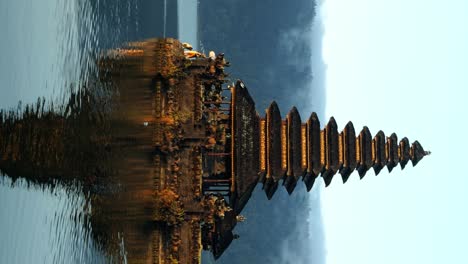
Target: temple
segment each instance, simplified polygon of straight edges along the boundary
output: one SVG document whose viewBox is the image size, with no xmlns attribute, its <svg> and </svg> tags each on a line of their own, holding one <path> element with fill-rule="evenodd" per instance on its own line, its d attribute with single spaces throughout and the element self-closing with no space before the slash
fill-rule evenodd
<svg viewBox="0 0 468 264">
<path fill-rule="evenodd" d="M 266 116 L 259 119 L 260 165 L 258 174 L 263 176 L 262 180 L 267 197 L 271 198 L 277 187 L 280 180 L 284 180 L 283 184 L 289 193 L 293 191 L 299 178 L 303 175 L 303 180 L 310 191 L 317 177 L 321 176 L 325 183 L 325 187 L 329 185 L 337 171 L 341 174 L 343 182 L 347 181 L 352 172 L 356 169 L 361 179 L 365 176 L 368 170 L 372 168 L 377 176 L 386 165 L 390 173 L 399 163 L 403 170 L 410 159 L 414 167 L 428 152 L 423 149 L 420 143 L 416 141 L 410 145 L 406 137 L 398 141 L 397 136 L 394 132 L 388 137 L 380 130 L 373 138 L 368 127 L 364 127 L 357 136 L 352 122 L 347 123 L 340 133 L 335 120 L 332 116 L 322 130 L 316 113 L 312 113 L 306 122 L 302 123 L 298 110 L 294 106 L 287 115 L 286 119 L 282 121 L 279 109 L 274 101 L 266 111 Z"/>
<path fill-rule="evenodd" d="M 261 183 L 269 200 L 281 184 L 291 194 L 301 180 L 310 191 L 318 177 L 322 177 L 326 187 L 330 185 L 334 176 L 339 173 L 345 183 L 353 172 L 363 178 L 371 168 L 377 176 L 385 166 L 391 172 L 399 163 L 403 170 L 410 160 L 414 166 L 428 153 L 417 140 L 411 144 L 405 136 L 399 142 L 395 132 L 387 136 L 380 130 L 373 138 L 367 126 L 357 133 L 352 123 L 348 122 L 341 132 L 333 116 L 323 127 L 315 112 L 304 120 L 294 106 L 283 119 L 277 104 L 273 102 L 264 113 L 259 114 L 245 84 L 240 80 L 231 82 L 224 70 L 229 64 L 222 53 L 207 56 L 174 39 L 153 39 L 142 42 L 134 42 L 121 49 L 110 50 L 99 59 L 99 82 L 108 90 L 117 89 L 110 98 L 114 109 L 105 115 L 88 113 L 95 111 L 93 107 L 85 107 L 87 102 L 100 103 L 94 91 L 73 95 L 63 113 L 39 113 L 29 110 L 22 117 L 10 118 L 3 112 L 0 128 L 0 169 L 6 174 L 38 181 L 45 182 L 50 177 L 58 180 L 64 175 L 71 175 L 85 182 L 93 196 L 93 211 L 90 219 L 96 239 L 103 243 L 103 248 L 113 255 L 121 238 L 115 234 L 127 234 L 124 238 L 129 263 L 201 263 L 201 249 L 210 250 L 217 259 L 237 236 L 232 232 L 236 225 L 246 219 L 241 214 L 257 184 Z M 97 160 L 105 162 L 111 170 L 97 164 Z M 87 158 L 78 166 L 72 161 Z M 40 131 L 37 135 L 27 136 L 30 131 Z M 101 190 L 110 185 L 123 187 Z M 44 160 L 53 155 L 54 161 Z"/>
</svg>

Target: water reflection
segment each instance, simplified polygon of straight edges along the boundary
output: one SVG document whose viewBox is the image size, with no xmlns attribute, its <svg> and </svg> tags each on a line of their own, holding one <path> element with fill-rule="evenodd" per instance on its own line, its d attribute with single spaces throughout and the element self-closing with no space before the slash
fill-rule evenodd
<svg viewBox="0 0 468 264">
<path fill-rule="evenodd" d="M 100 214 L 99 205 L 123 188 L 122 184 L 114 181 L 112 176 L 121 164 L 114 161 L 128 155 L 118 151 L 134 139 L 124 138 L 117 144 L 110 144 L 111 131 L 109 111 L 115 91 L 99 82 L 96 60 L 103 50 L 120 45 L 126 41 L 162 34 L 162 1 L 132 0 L 112 1 L 65 1 L 53 0 L 47 1 L 19 0 L 21 1 L 0 1 L 0 30 L 4 36 L 0 47 L 3 52 L 0 62 L 0 87 L 1 129 L 0 143 L 1 147 L 0 168 L 7 177 L 0 177 L 0 232 L 3 237 L 0 248 L 0 263 L 84 263 L 126 262 L 126 252 L 122 232 L 116 231 L 114 237 L 107 236 L 105 230 L 111 228 L 108 220 L 93 220 L 93 214 Z M 177 24 L 172 23 L 167 30 L 169 35 L 176 33 Z M 111 247 L 112 252 L 104 250 Z"/>
<path fill-rule="evenodd" d="M 99 70 L 95 77 L 90 76 L 77 91 L 71 88 L 69 97 L 59 104 L 40 99 L 34 104 L 19 105 L 15 110 L 0 111 L 0 171 L 13 180 L 24 179 L 31 183 L 45 184 L 53 189 L 58 184 L 66 191 L 83 193 L 86 202 L 78 214 L 71 215 L 77 224 L 82 224 L 85 234 L 89 233 L 104 255 L 113 261 L 124 262 L 126 258 L 132 263 L 199 263 L 201 247 L 210 249 L 212 244 L 218 246 L 212 250 L 222 253 L 233 239 L 232 230 L 238 220 L 237 215 L 248 198 L 253 178 L 238 186 L 239 196 L 247 197 L 242 203 L 237 199 L 229 200 L 239 202 L 233 211 L 221 195 L 202 195 L 202 161 L 201 146 L 207 145 L 214 157 L 225 156 L 231 132 L 226 127 L 230 116 L 218 108 L 223 101 L 224 65 L 229 65 L 221 54 L 215 59 L 202 58 L 194 60 L 186 59 L 182 44 L 172 39 L 130 43 L 128 48 L 111 50 L 95 59 Z M 225 183 L 231 182 L 222 162 L 213 177 L 222 177 L 224 194 L 228 187 Z M 203 241 L 200 228 L 202 221 L 206 224 L 206 235 Z M 218 179 L 206 182 L 216 187 Z"/>
<path fill-rule="evenodd" d="M 68 100 L 58 106 L 40 99 L 34 104 L 20 107 L 16 110 L 0 111 L 0 171 L 10 177 L 13 182 L 20 178 L 30 183 L 46 184 L 50 190 L 55 190 L 56 184 L 60 186 L 59 191 L 85 194 L 83 209 L 79 209 L 70 216 L 86 233 L 90 233 L 107 255 L 122 261 L 121 249 L 122 235 L 126 234 L 126 247 L 130 247 L 129 256 L 133 262 L 145 257 L 153 229 L 152 212 L 152 201 L 153 197 L 151 173 L 153 169 L 151 160 L 153 129 L 144 125 L 145 114 L 151 114 L 152 100 L 143 93 L 134 93 L 130 90 L 117 90 L 110 82 L 88 81 L 89 86 L 80 88 L 77 92 L 72 92 Z M 125 75 L 133 84 L 138 83 L 137 71 Z M 57 217 L 59 222 L 69 212 L 65 210 Z M 67 200 L 72 208 L 75 203 L 72 197 Z M 65 245 L 59 244 L 58 250 Z M 59 223 L 56 228 L 63 227 Z"/>
<path fill-rule="evenodd" d="M 23 179 L 13 181 L 9 178 L 2 177 L 0 181 L 0 200 L 2 204 L 2 210 L 0 220 L 0 227 L 2 234 L 0 253 L 1 263 L 105 263 L 105 258 L 92 238 L 89 223 L 85 225 L 86 207 L 86 199 L 83 193 L 76 191 L 72 188 L 67 188 L 57 183 L 50 185 L 34 185 Z"/>
</svg>

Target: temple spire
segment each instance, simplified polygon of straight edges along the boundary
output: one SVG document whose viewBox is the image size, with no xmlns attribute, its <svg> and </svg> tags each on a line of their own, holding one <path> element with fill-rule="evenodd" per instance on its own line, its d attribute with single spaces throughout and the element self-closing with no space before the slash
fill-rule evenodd
<svg viewBox="0 0 468 264">
<path fill-rule="evenodd" d="M 409 140 L 405 137 L 398 142 L 397 136 L 394 132 L 387 137 L 383 131 L 378 131 L 373 138 L 368 127 L 364 126 L 360 132 L 356 134 L 353 123 L 349 121 L 340 133 L 336 121 L 332 116 L 324 127 L 320 130 L 320 122 L 316 113 L 312 113 L 306 123 L 301 123 L 301 117 L 294 106 L 283 121 L 277 105 L 274 101 L 267 110 L 265 118 L 260 118 L 259 135 L 264 135 L 260 140 L 260 173 L 265 172 L 264 188 L 269 199 L 272 197 L 277 188 L 279 180 L 284 179 L 283 184 L 289 193 L 292 193 L 298 180 L 302 176 L 308 191 L 312 188 L 316 178 L 321 175 L 326 186 L 330 185 L 335 174 L 340 172 L 344 184 L 356 169 L 361 180 L 371 168 L 377 176 L 385 166 L 390 173 L 398 163 L 403 170 L 410 160 L 414 167 L 425 156 L 429 155 L 430 151 L 425 151 L 417 140 L 410 145 Z"/>
</svg>

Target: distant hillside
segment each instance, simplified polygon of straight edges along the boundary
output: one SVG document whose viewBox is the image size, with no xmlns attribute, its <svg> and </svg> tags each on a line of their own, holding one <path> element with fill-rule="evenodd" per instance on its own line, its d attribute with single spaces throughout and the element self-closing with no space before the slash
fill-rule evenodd
<svg viewBox="0 0 468 264">
<path fill-rule="evenodd" d="M 313 28 L 313 21 L 316 16 L 316 2 L 312 0 L 285 1 L 279 0 L 254 1 L 248 0 L 202 0 L 199 6 L 199 36 L 206 53 L 210 50 L 225 53 L 232 66 L 227 70 L 233 79 L 240 78 L 245 82 L 256 103 L 257 110 L 262 114 L 272 100 L 278 101 L 283 117 L 292 105 L 296 105 L 301 113 L 303 122 L 309 117 L 310 111 L 316 111 L 323 121 L 325 94 L 325 66 L 321 55 L 323 30 L 322 21 L 316 21 Z M 325 263 L 324 237 L 320 206 L 320 194 L 314 186 L 314 193 L 307 193 L 302 182 L 298 182 L 298 186 L 291 197 L 281 186 L 272 200 L 268 202 L 260 184 L 243 213 L 247 217 L 247 221 L 237 226 L 235 231 L 240 235 L 216 263 L 273 263 Z M 204 263 L 212 263 L 208 255 L 204 253 Z M 323 184 L 318 180 L 317 185 Z"/>
<path fill-rule="evenodd" d="M 299 109 L 308 104 L 299 101 L 296 94 L 305 88 L 309 91 L 313 72 L 322 72 L 320 68 L 312 69 L 312 21 L 316 14 L 316 5 L 314 0 L 283 1 L 279 0 L 254 1 L 244 0 L 219 1 L 213 0 L 200 1 L 199 13 L 200 29 L 200 39 L 206 50 L 214 50 L 218 52 L 224 52 L 233 65 L 229 70 L 233 77 L 242 78 L 248 86 L 260 109 L 264 109 L 270 102 L 272 98 L 277 99 L 284 113 L 290 106 L 285 103 L 297 102 Z M 323 87 L 312 87 L 316 89 L 323 89 Z M 321 67 L 317 63 L 314 67 Z"/>
</svg>

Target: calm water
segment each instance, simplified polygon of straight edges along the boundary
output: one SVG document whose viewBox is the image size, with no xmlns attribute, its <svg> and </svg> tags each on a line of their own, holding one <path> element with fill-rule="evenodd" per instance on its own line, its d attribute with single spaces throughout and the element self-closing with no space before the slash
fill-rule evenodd
<svg viewBox="0 0 468 264">
<path fill-rule="evenodd" d="M 84 195 L 78 191 L 68 190 L 60 185 L 53 189 L 49 186 L 30 185 L 24 180 L 19 180 L 13 183 L 10 178 L 1 178 L 0 183 L 0 201 L 2 212 L 0 219 L 0 230 L 2 234 L 0 251 L 1 263 L 100 263 L 105 262 L 105 258 L 91 237 L 88 226 L 83 225 L 84 216 L 86 212 Z"/>
<path fill-rule="evenodd" d="M 24 0 L 12 1 L 0 0 L 0 31 L 3 36 L 0 45 L 2 56 L 0 63 L 0 109 L 15 109 L 21 100 L 23 106 L 35 102 L 38 97 L 45 97 L 49 103 L 54 102 L 58 105 L 66 101 L 70 94 L 77 91 L 82 87 L 88 87 L 96 75 L 95 60 L 102 50 L 122 45 L 126 41 L 143 39 L 151 37 L 177 37 L 181 26 L 187 40 L 193 40 L 194 35 L 190 30 L 190 21 L 177 22 L 177 1 L 124 0 L 70 1 L 50 0 L 46 1 Z M 117 256 L 110 258 L 92 236 L 92 229 L 87 217 L 91 209 L 89 191 L 73 181 L 64 184 L 54 181 L 44 184 L 37 184 L 21 179 L 14 180 L 10 177 L 0 176 L 0 263 L 82 263 L 127 262 L 124 242 L 118 243 Z M 195 25 L 192 31 L 196 31 Z"/>
</svg>

